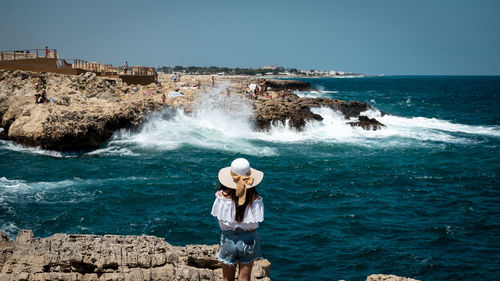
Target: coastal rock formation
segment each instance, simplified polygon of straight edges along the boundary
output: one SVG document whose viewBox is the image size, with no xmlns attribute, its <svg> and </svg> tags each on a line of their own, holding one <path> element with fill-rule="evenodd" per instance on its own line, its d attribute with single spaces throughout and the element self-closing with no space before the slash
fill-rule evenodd
<svg viewBox="0 0 500 281">
<path fill-rule="evenodd" d="M 410 278 L 402 277 L 394 275 L 374 274 L 371 274 L 373 275 L 368 276 L 366 280 L 367 281 L 420 281 L 415 279 Z"/>
<path fill-rule="evenodd" d="M 313 89 L 310 84 L 310 83 L 302 81 L 296 80 L 290 80 L 270 79 L 266 79 L 266 84 L 271 90 L 275 91 L 279 91 L 288 89 L 302 91 L 308 91 L 313 90 Z"/>
<path fill-rule="evenodd" d="M 20 230 L 15 242 L 9 240 L 5 234 L 0 232 L 1 236 L 0 245 L 0 280 L 107 280 L 122 281 L 169 280 L 222 280 L 222 264 L 217 260 L 216 256 L 218 245 L 188 245 L 184 247 L 172 246 L 163 239 L 154 236 L 86 235 L 56 234 L 47 238 L 34 238 L 31 230 Z M 255 262 L 252 272 L 252 281 L 269 281 L 270 262 L 266 260 L 260 260 Z"/>
<path fill-rule="evenodd" d="M 45 149 L 62 150 L 82 150 L 99 148 L 117 129 L 138 126 L 148 113 L 163 108 L 162 104 L 154 101 L 151 97 L 131 98 L 127 100 L 127 94 L 134 92 L 135 87 L 129 86 L 119 80 L 114 80 L 101 78 L 90 72 L 77 76 L 19 71 L 1 71 L 0 76 L 0 127 L 4 128 L 1 137 L 31 146 L 40 146 Z M 45 103 L 35 103 L 35 95 L 45 91 L 49 101 Z"/>
<path fill-rule="evenodd" d="M 0 270 L 6 262 L 11 259 L 14 249 L 14 242 L 9 239 L 6 233 L 0 231 Z"/>
<path fill-rule="evenodd" d="M 348 103 L 337 99 L 333 100 L 325 98 L 300 98 L 294 94 L 288 94 L 285 99 L 278 98 L 270 99 L 259 97 L 256 106 L 256 112 L 255 116 L 256 120 L 256 127 L 260 129 L 267 129 L 277 121 L 284 123 L 288 121 L 290 126 L 299 130 L 303 128 L 307 121 L 314 120 L 320 121 L 324 119 L 318 114 L 313 113 L 311 109 L 315 108 L 326 107 L 332 109 L 341 113 L 347 121 L 351 118 L 358 118 L 357 121 L 348 122 L 352 126 L 358 126 L 364 129 L 371 130 L 376 130 L 386 126 L 375 119 L 360 115 L 360 113 L 373 108 L 365 102 L 352 101 Z"/>
<path fill-rule="evenodd" d="M 359 116 L 357 121 L 347 123 L 354 127 L 355 126 L 361 127 L 362 128 L 366 130 L 376 130 L 382 128 L 380 127 L 385 127 L 385 126 L 374 118 L 370 118 L 366 116 Z"/>
<path fill-rule="evenodd" d="M 168 108 L 173 109 L 181 109 L 188 114 L 192 112 L 194 104 L 199 100 L 210 98 L 208 94 L 220 97 L 218 91 L 231 91 L 231 97 L 244 97 L 248 89 L 248 84 L 256 80 L 241 76 L 217 78 L 218 85 L 212 86 L 211 76 L 183 76 L 182 82 L 174 82 L 165 74 L 158 75 L 161 87 L 154 84 L 146 86 L 129 86 L 119 79 L 101 78 L 90 72 L 76 76 L 49 73 L 6 70 L 0 70 L 0 139 L 6 139 L 30 146 L 39 146 L 45 149 L 64 151 L 92 150 L 100 147 L 118 130 L 124 128 L 138 128 L 147 118 L 150 113 Z M 309 83 L 301 81 L 268 79 L 265 84 L 271 88 L 266 96 L 258 96 L 248 101 L 254 109 L 254 127 L 258 130 L 265 130 L 275 123 L 280 122 L 298 130 L 302 129 L 309 120 L 323 120 L 319 114 L 314 113 L 314 108 L 327 107 L 341 113 L 349 124 L 369 130 L 381 129 L 384 125 L 377 121 L 360 115 L 360 113 L 372 108 L 368 103 L 354 101 L 348 102 L 323 98 L 302 98 L 292 93 L 287 93 L 285 98 L 281 98 L 280 89 L 305 90 L 312 89 Z M 45 92 L 49 101 L 45 103 L 35 103 L 35 96 Z M 172 93 L 183 93 L 175 97 L 168 97 Z"/>
</svg>

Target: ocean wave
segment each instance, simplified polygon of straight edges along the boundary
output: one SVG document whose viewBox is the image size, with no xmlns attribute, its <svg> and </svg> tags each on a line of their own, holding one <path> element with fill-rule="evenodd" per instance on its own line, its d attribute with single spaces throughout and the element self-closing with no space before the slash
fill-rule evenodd
<svg viewBox="0 0 500 281">
<path fill-rule="evenodd" d="M 20 228 L 13 223 L 11 222 L 5 222 L 7 223 L 2 223 L 0 227 L 0 230 L 5 232 L 9 237 L 10 239 L 15 240 L 15 238 L 17 235 Z"/>
<path fill-rule="evenodd" d="M 269 156 L 276 155 L 275 149 L 267 146 L 261 146 L 253 142 L 260 139 L 260 133 L 253 132 L 251 120 L 253 113 L 251 106 L 247 101 L 238 97 L 227 98 L 214 95 L 207 95 L 195 105 L 193 114 L 187 115 L 181 110 L 171 111 L 167 110 L 150 116 L 149 121 L 145 123 L 139 132 L 134 132 L 123 130 L 115 134 L 109 146 L 122 145 L 134 145 L 139 147 L 164 151 L 174 150 L 186 146 L 191 146 L 209 149 L 262 156 Z"/>
<path fill-rule="evenodd" d="M 0 187 L 11 190 L 18 190 L 27 189 L 29 188 L 29 184 L 28 186 L 25 181 L 21 180 L 11 180 L 4 177 L 0 177 Z"/>
<path fill-rule="evenodd" d="M 6 150 L 35 155 L 40 155 L 52 157 L 57 158 L 68 158 L 77 157 L 78 153 L 66 153 L 55 151 L 49 150 L 45 150 L 39 147 L 29 147 L 19 144 L 16 143 L 12 141 L 0 140 L 0 149 L 2 150 Z"/>
<path fill-rule="evenodd" d="M 398 132 L 403 135 L 422 132 L 427 133 L 446 134 L 452 136 L 448 133 L 459 133 L 471 135 L 482 135 L 492 137 L 500 137 L 500 126 L 495 126 L 469 125 L 453 123 L 449 121 L 434 118 L 418 117 L 403 117 L 388 115 L 381 116 L 381 112 L 377 110 L 370 110 L 362 113 L 370 118 L 375 118 L 387 126 L 388 128 Z"/>
<path fill-rule="evenodd" d="M 375 77 L 372 75 L 373 76 L 362 75 L 364 74 L 360 74 L 356 75 L 346 75 L 328 76 L 308 76 L 307 79 L 319 79 L 317 80 L 326 79 L 334 79 L 353 78 L 364 78 Z M 375 75 L 378 76 L 384 76 L 382 75 Z"/>
<path fill-rule="evenodd" d="M 332 95 L 330 94 L 338 94 L 339 92 L 335 90 L 316 90 L 311 91 L 294 91 L 294 95 L 295 94 L 300 97 L 308 97 L 312 98 L 323 97 L 328 97 Z"/>
<path fill-rule="evenodd" d="M 433 118 L 417 117 L 402 117 L 390 115 L 382 116 L 380 111 L 376 110 L 367 111 L 361 114 L 378 120 L 387 126 L 379 130 L 373 131 L 351 126 L 347 123 L 358 120 L 355 118 L 346 120 L 340 112 L 327 108 L 312 108 L 313 112 L 322 116 L 323 121 L 308 121 L 303 129 L 299 131 L 289 125 L 288 121 L 284 123 L 277 122 L 265 131 L 253 131 L 251 120 L 252 110 L 241 104 L 233 107 L 213 107 L 201 106 L 191 115 L 187 115 L 181 110 L 168 113 L 160 113 L 152 115 L 150 119 L 139 132 L 122 131 L 114 136 L 108 147 L 101 152 L 114 151 L 113 153 L 136 155 L 135 149 L 131 145 L 139 147 L 160 150 L 174 150 L 185 146 L 189 146 L 261 156 L 273 156 L 278 155 L 278 148 L 271 143 L 346 143 L 369 146 L 433 145 L 437 143 L 455 143 L 468 144 L 476 142 L 472 135 L 482 135 L 496 137 L 500 136 L 500 126 L 477 126 L 452 123 L 448 121 Z"/>
<path fill-rule="evenodd" d="M 96 186 L 119 182 L 144 181 L 150 180 L 150 178 L 144 177 L 138 177 L 132 176 L 130 177 L 120 177 L 112 178 L 94 179 L 96 178 L 84 179 L 76 178 L 59 181 L 38 181 L 30 182 L 25 180 L 19 179 L 9 179 L 5 177 L 0 177 L 0 192 L 16 192 L 33 191 L 48 190 L 60 188 L 74 187 L 89 186 Z"/>
<path fill-rule="evenodd" d="M 0 190 L 16 191 L 20 191 L 37 190 L 43 189 L 62 188 L 74 185 L 75 181 L 71 180 L 67 180 L 51 182 L 39 181 L 41 182 L 29 182 L 24 180 L 10 179 L 4 177 L 0 177 Z"/>
<path fill-rule="evenodd" d="M 103 148 L 99 149 L 89 152 L 85 153 L 84 156 L 130 156 L 134 157 L 136 156 L 140 156 L 140 154 L 136 153 L 129 149 L 125 147 L 121 147 L 120 145 L 120 141 L 118 140 L 111 140 L 107 146 Z"/>
<path fill-rule="evenodd" d="M 368 111 L 363 114 L 371 118 L 375 118 L 387 126 L 375 131 L 367 130 L 357 127 L 350 126 L 348 122 L 356 121 L 356 118 L 346 120 L 341 113 L 329 108 L 313 108 L 313 112 L 322 116 L 322 121 L 308 121 L 301 132 L 289 127 L 288 123 L 275 125 L 265 134 L 261 134 L 260 138 L 265 141 L 286 143 L 288 142 L 315 143 L 319 142 L 332 143 L 349 143 L 361 145 L 395 146 L 400 145 L 415 145 L 415 142 L 409 143 L 403 139 L 408 139 L 416 141 L 425 141 L 451 143 L 474 143 L 472 139 L 456 133 L 481 134 L 489 136 L 500 136 L 499 127 L 472 126 L 470 125 L 454 124 L 447 121 L 436 119 L 420 117 L 414 118 L 409 118 L 386 115 L 382 118 L 379 110 Z"/>
<path fill-rule="evenodd" d="M 355 78 L 365 78 L 368 76 L 364 75 L 344 75 L 342 76 L 334 76 L 331 78 L 339 79 L 343 79 L 348 78 L 346 79 Z"/>
<path fill-rule="evenodd" d="M 59 181 L 29 181 L 18 179 L 9 179 L 5 177 L 0 177 L 0 208 L 6 214 L 16 216 L 18 204 L 43 204 L 47 205 L 58 204 L 88 204 L 88 202 L 94 201 L 97 196 L 103 192 L 95 187 L 118 186 L 123 186 L 132 182 L 139 183 L 145 183 L 151 181 L 151 178 L 135 177 L 131 177 L 96 179 L 82 179 L 76 178 Z"/>
</svg>

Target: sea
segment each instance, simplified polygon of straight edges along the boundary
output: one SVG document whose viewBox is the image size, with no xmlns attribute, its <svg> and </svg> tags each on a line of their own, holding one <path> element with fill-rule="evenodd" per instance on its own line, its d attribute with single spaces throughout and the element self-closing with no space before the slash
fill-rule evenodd
<svg viewBox="0 0 500 281">
<path fill-rule="evenodd" d="M 251 122 L 252 108 L 246 101 L 234 96 L 221 98 L 216 92 L 202 93 L 191 116 L 172 109 L 152 114 L 140 129 L 117 131 L 106 144 L 94 151 L 65 153 L 21 146 L 9 141 L 0 141 L 0 229 L 14 239 L 20 229 L 32 229 L 36 237 L 46 237 L 58 233 L 153 235 L 164 238 L 173 245 L 202 244 L 218 244 L 220 234 L 217 222 L 210 213 L 218 183 L 217 172 L 236 158 L 246 157 L 254 168 L 264 172 L 264 179 L 257 189 L 265 202 L 265 219 L 258 229 L 264 257 L 271 261 L 271 280 L 365 280 L 369 274 L 392 274 L 424 280 L 500 280 L 500 76 L 378 76 L 370 77 L 300 79 L 311 83 L 316 90 L 295 93 L 303 97 L 317 97 L 368 102 L 374 108 L 362 114 L 381 121 L 386 127 L 375 131 L 350 126 L 341 114 L 328 108 L 317 108 L 313 110 L 324 120 L 308 122 L 301 132 L 284 123 L 275 124 L 265 132 L 255 130 Z"/>
</svg>

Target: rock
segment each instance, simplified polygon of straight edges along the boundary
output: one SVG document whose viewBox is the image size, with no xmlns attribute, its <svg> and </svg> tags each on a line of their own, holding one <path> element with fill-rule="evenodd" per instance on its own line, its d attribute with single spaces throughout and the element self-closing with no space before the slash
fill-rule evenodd
<svg viewBox="0 0 500 281">
<path fill-rule="evenodd" d="M 184 247 L 172 246 L 163 239 L 154 236 L 90 235 L 66 234 L 58 234 L 45 238 L 33 238 L 32 230 L 20 230 L 15 243 L 9 239 L 5 233 L 0 233 L 0 280 L 100 280 L 132 281 L 155 280 L 222 280 L 221 264 L 216 257 L 219 245 L 188 245 Z M 252 272 L 252 281 L 269 280 L 270 263 L 266 260 L 260 260 L 255 262 Z"/>
<path fill-rule="evenodd" d="M 371 274 L 373 275 L 368 276 L 366 280 L 367 281 L 420 281 L 415 279 L 410 278 L 402 277 L 394 275 L 374 274 Z"/>
<path fill-rule="evenodd" d="M 9 242 L 10 240 L 8 236 L 5 232 L 0 231 L 0 243 L 2 243 Z"/>
<path fill-rule="evenodd" d="M 3 129 L 0 137 L 30 146 L 39 146 L 43 148 L 62 151 L 87 150 L 99 148 L 118 129 L 136 127 L 144 121 L 147 114 L 165 107 L 162 103 L 146 99 L 139 95 L 129 102 L 124 102 L 124 96 L 120 90 L 124 87 L 121 81 L 112 83 L 89 72 L 78 76 L 62 75 L 58 74 L 15 71 L 0 71 L 0 125 Z M 40 93 L 41 89 L 45 90 L 48 98 L 56 101 L 42 104 L 35 104 L 35 94 Z"/>
<path fill-rule="evenodd" d="M 302 81 L 296 80 L 288 80 L 270 79 L 266 79 L 266 86 L 271 88 L 272 90 L 277 92 L 283 90 L 289 89 L 293 90 L 304 91 L 313 90 L 309 82 Z"/>
<path fill-rule="evenodd" d="M 364 116 L 360 116 L 360 113 L 372 108 L 368 103 L 353 101 L 347 103 L 341 100 L 333 100 L 325 98 L 301 98 L 294 94 L 288 94 L 286 99 L 276 98 L 267 99 L 263 97 L 259 96 L 256 101 L 255 120 L 255 124 L 257 129 L 265 130 L 269 128 L 277 122 L 280 122 L 284 124 L 288 121 L 289 126 L 301 130 L 308 121 L 314 120 L 321 121 L 323 118 L 319 115 L 312 112 L 311 108 L 327 107 L 339 112 L 347 119 L 355 117 L 360 120 L 357 122 L 350 122 L 351 126 L 359 126 L 367 130 L 375 130 L 386 126 L 374 119 L 368 119 Z"/>
<path fill-rule="evenodd" d="M 20 230 L 16 239 L 16 245 L 19 246 L 29 246 L 31 243 L 33 239 L 33 232 L 30 230 Z"/>
<path fill-rule="evenodd" d="M 255 124 L 258 129 L 267 129 L 276 122 L 280 122 L 284 124 L 289 121 L 290 126 L 300 129 L 305 125 L 306 121 L 313 120 L 322 120 L 321 116 L 311 112 L 309 107 L 298 102 L 287 102 L 282 99 L 268 99 L 264 100 L 258 100 L 259 104 L 257 107 L 255 114 Z"/>
<path fill-rule="evenodd" d="M 349 124 L 354 127 L 354 126 L 358 126 L 366 130 L 376 130 L 381 128 L 385 126 L 374 118 L 371 118 L 371 119 L 366 116 L 359 116 L 358 119 L 358 121 L 347 123 Z"/>
<path fill-rule="evenodd" d="M 6 261 L 11 259 L 14 249 L 14 242 L 10 240 L 6 233 L 0 231 L 0 272 L 2 272 L 1 270 Z"/>
<path fill-rule="evenodd" d="M 193 113 L 198 97 L 204 96 L 191 88 L 182 90 L 185 95 L 180 97 L 168 98 L 164 104 L 161 96 L 179 86 L 172 82 L 165 82 L 171 78 L 163 76 L 164 87 L 160 90 L 154 85 L 128 86 L 119 79 L 101 78 L 91 71 L 78 76 L 20 71 L 0 71 L 0 139 L 6 139 L 30 146 L 38 146 L 45 149 L 64 151 L 76 151 L 98 149 L 109 139 L 115 131 L 125 128 L 137 129 L 147 118 L 150 113 L 168 108 L 173 110 L 182 109 L 187 114 Z M 307 122 L 314 120 L 321 121 L 323 117 L 310 111 L 316 107 L 328 107 L 339 112 L 347 119 L 360 117 L 360 113 L 373 107 L 364 102 L 335 100 L 324 98 L 301 98 L 294 94 L 287 94 L 283 100 L 279 91 L 283 89 L 302 90 L 311 90 L 310 84 L 302 81 L 269 79 L 265 82 L 272 90 L 269 98 L 260 95 L 250 102 L 254 109 L 254 129 L 259 130 L 266 130 L 276 123 L 286 124 L 300 131 Z M 245 95 L 248 85 L 256 80 L 248 77 L 228 77 L 232 96 Z M 357 122 L 351 122 L 351 126 L 359 126 L 368 130 L 380 129 L 383 125 L 376 120 L 359 118 Z M 55 102 L 35 104 L 35 94 L 45 90 L 48 98 L 52 98 Z M 199 76 L 191 77 L 187 75 L 182 79 L 187 86 L 193 84 L 193 79 L 200 80 Z M 211 85 L 211 79 L 208 75 L 201 85 Z"/>
</svg>

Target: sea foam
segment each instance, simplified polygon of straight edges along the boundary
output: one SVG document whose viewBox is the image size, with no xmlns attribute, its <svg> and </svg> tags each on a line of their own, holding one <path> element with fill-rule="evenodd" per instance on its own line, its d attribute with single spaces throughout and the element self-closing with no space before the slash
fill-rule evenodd
<svg viewBox="0 0 500 281">
<path fill-rule="evenodd" d="M 358 145 L 377 145 L 381 146 L 404 145 L 427 145 L 426 142 L 456 143 L 468 144 L 476 142 L 473 136 L 480 135 L 491 137 L 500 137 L 500 126 L 480 126 L 457 124 L 444 120 L 421 117 L 404 117 L 389 115 L 382 116 L 381 112 L 376 109 L 361 113 L 371 118 L 375 118 L 386 126 L 374 131 L 351 126 L 348 122 L 356 122 L 357 118 L 345 119 L 340 112 L 324 107 L 311 109 L 315 113 L 321 115 L 323 121 L 308 121 L 302 130 L 298 130 L 290 126 L 288 120 L 284 123 L 276 122 L 266 131 L 257 131 L 253 129 L 252 120 L 252 110 L 250 104 L 246 100 L 236 97 L 228 98 L 206 93 L 197 103 L 192 114 L 188 115 L 181 110 L 153 114 L 148 121 L 139 132 L 123 131 L 115 135 L 110 143 L 111 146 L 132 144 L 137 146 L 161 150 L 172 150 L 187 146 L 242 153 L 251 155 L 270 156 L 279 154 L 274 143 L 348 143 Z"/>
<path fill-rule="evenodd" d="M 8 150 L 17 152 L 30 154 L 35 155 L 41 155 L 53 157 L 58 158 L 68 158 L 75 157 L 78 155 L 75 153 L 64 153 L 56 151 L 50 150 L 45 150 L 39 147 L 29 147 L 19 144 L 16 143 L 12 141 L 0 140 L 0 150 Z"/>
<path fill-rule="evenodd" d="M 253 131 L 251 119 L 253 115 L 253 111 L 249 101 L 237 96 L 228 96 L 219 94 L 225 86 L 219 89 L 208 93 L 201 94 L 194 106 L 192 114 L 187 115 L 181 110 L 166 110 L 162 112 L 152 114 L 139 132 L 131 132 L 126 130 L 116 133 L 109 145 L 136 145 L 143 148 L 162 150 L 172 150 L 187 146 L 191 146 L 217 150 L 265 156 L 275 155 L 274 148 L 258 145 L 253 142 L 260 139 L 259 134 Z"/>
</svg>

